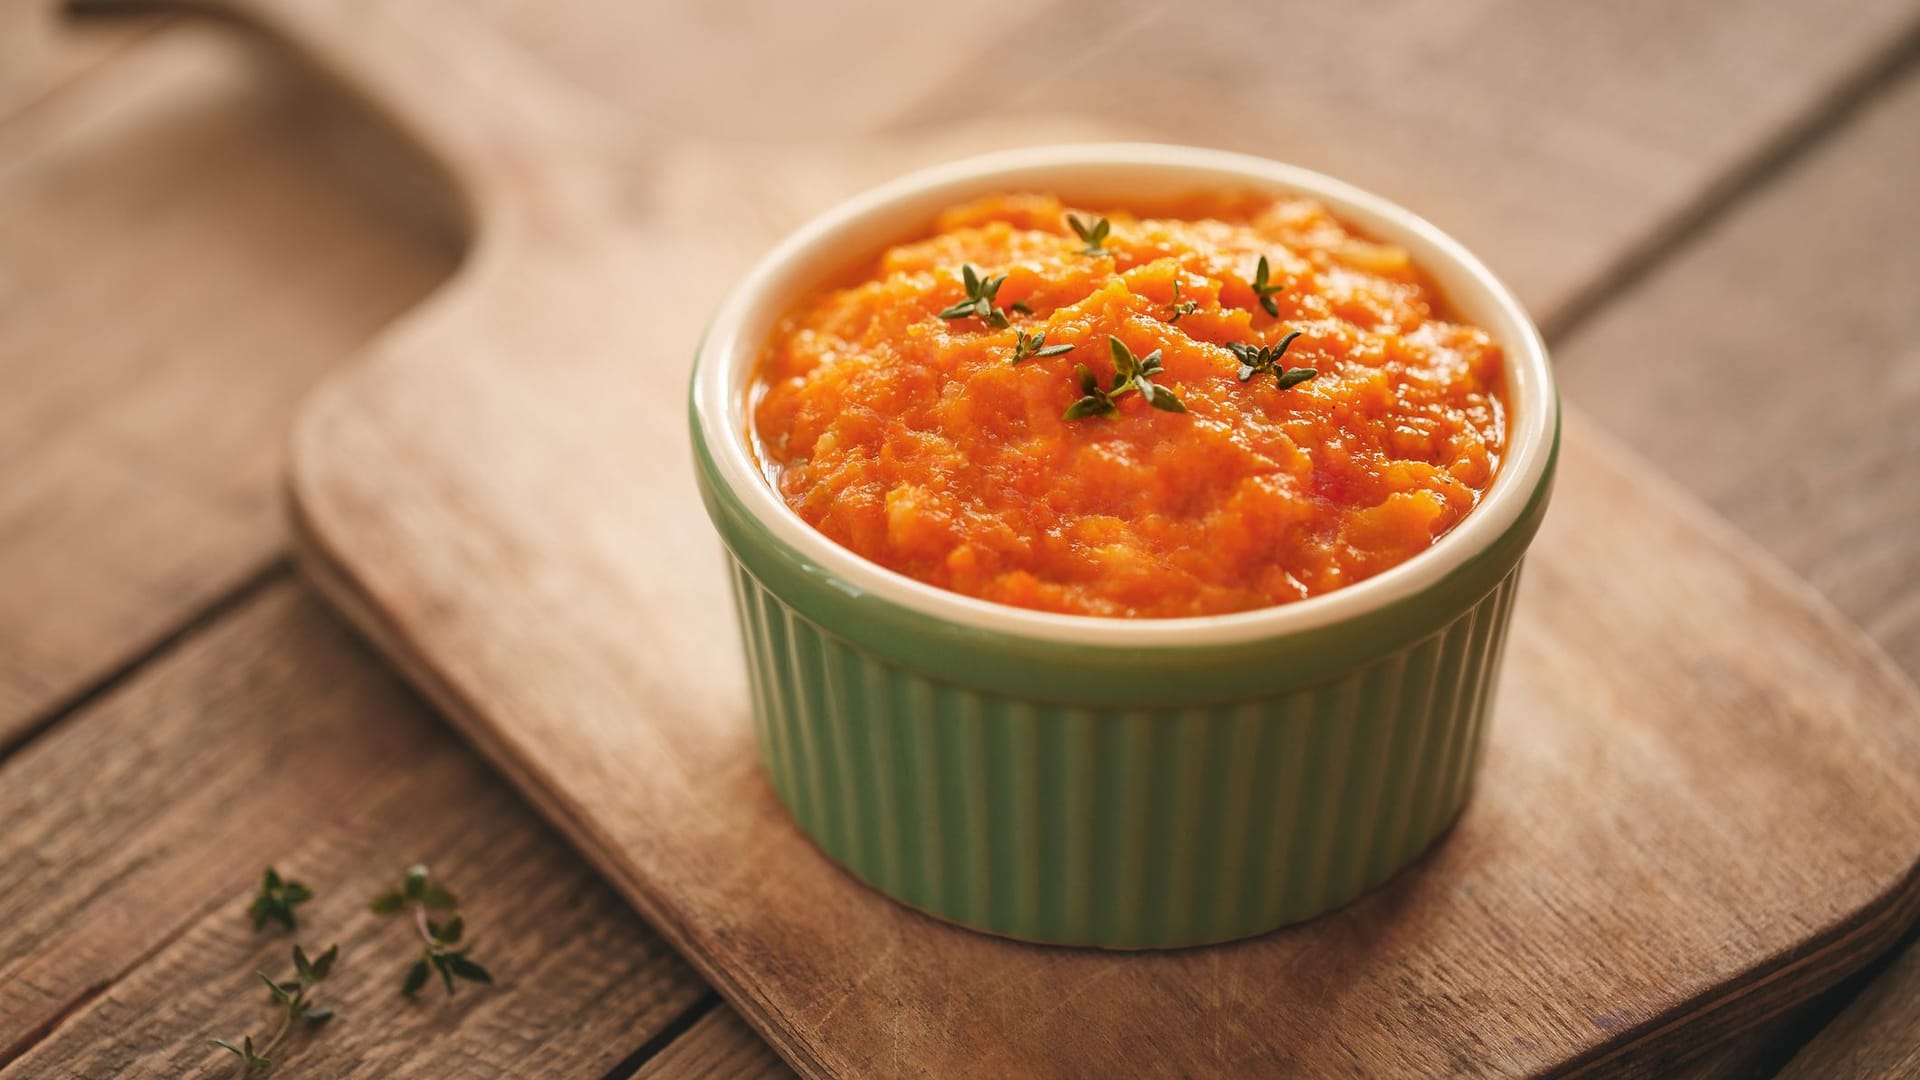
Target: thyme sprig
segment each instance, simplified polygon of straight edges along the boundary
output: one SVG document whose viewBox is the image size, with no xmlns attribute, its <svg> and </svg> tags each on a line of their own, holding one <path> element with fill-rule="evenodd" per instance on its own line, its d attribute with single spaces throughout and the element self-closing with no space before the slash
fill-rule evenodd
<svg viewBox="0 0 1920 1080">
<path fill-rule="evenodd" d="M 265 869 L 261 887 L 247 909 L 255 931 L 262 929 L 270 921 L 277 922 L 290 931 L 298 929 L 294 907 L 311 899 L 313 894 L 310 888 L 302 882 L 290 879 L 283 879 L 272 866 Z"/>
<path fill-rule="evenodd" d="M 1270 374 L 1274 376 L 1280 389 L 1285 390 L 1314 378 L 1318 373 L 1317 369 L 1308 367 L 1287 368 L 1284 362 L 1284 356 L 1291 344 L 1301 335 L 1301 331 L 1292 331 L 1275 345 L 1263 347 L 1247 343 L 1229 343 L 1225 346 L 1239 359 L 1238 380 L 1245 383 L 1258 374 Z"/>
<path fill-rule="evenodd" d="M 1070 352 L 1076 347 L 1072 344 L 1046 345 L 1047 332 L 1043 330 L 1030 333 L 1023 330 L 1016 330 L 1016 341 L 1011 361 L 1016 365 L 1028 359 L 1052 357 Z"/>
<path fill-rule="evenodd" d="M 1096 415 L 1109 415 L 1117 411 L 1112 394 L 1102 389 L 1097 378 L 1088 366 L 1083 364 L 1075 364 L 1076 374 L 1083 396 L 1071 404 L 1062 415 L 1065 420 L 1075 420 Z"/>
<path fill-rule="evenodd" d="M 1111 222 L 1105 217 L 1096 218 L 1090 223 L 1076 214 L 1069 213 L 1065 216 L 1070 227 L 1084 243 L 1081 253 L 1091 255 L 1108 254 L 1103 244 L 1111 232 Z"/>
<path fill-rule="evenodd" d="M 209 1042 L 234 1054 L 239 1060 L 242 1073 L 271 1070 L 273 1063 L 271 1057 L 297 1024 L 303 1022 L 310 1027 L 317 1027 L 332 1019 L 335 1012 L 329 1007 L 315 1005 L 311 996 L 314 987 L 326 978 L 338 957 L 338 945 L 331 946 L 317 958 L 311 960 L 297 943 L 291 951 L 296 974 L 291 979 L 275 980 L 263 972 L 255 972 L 282 1010 L 279 1024 L 266 1041 L 257 1049 L 250 1035 L 244 1035 L 239 1045 L 224 1039 L 214 1039 Z"/>
<path fill-rule="evenodd" d="M 1198 301 L 1193 299 L 1181 300 L 1181 294 L 1182 284 L 1176 277 L 1173 284 L 1172 297 L 1168 306 L 1170 316 L 1167 320 L 1168 325 L 1175 324 L 1184 316 L 1192 314 L 1198 309 Z"/>
<path fill-rule="evenodd" d="M 963 284 L 966 290 L 966 298 L 937 313 L 939 318 L 950 320 L 978 317 L 987 326 L 997 329 L 1008 327 L 1010 321 L 1005 311 L 993 304 L 995 297 L 1007 276 L 984 277 L 970 264 L 963 264 L 962 271 Z"/>
<path fill-rule="evenodd" d="M 463 917 L 457 912 L 458 901 L 452 892 L 432 880 L 427 866 L 415 864 L 407 869 L 401 887 L 379 893 L 369 906 L 376 915 L 409 912 L 422 942 L 422 952 L 403 977 L 401 993 L 410 997 L 422 989 L 435 972 L 439 973 L 449 997 L 455 992 L 455 979 L 491 984 L 492 977 L 486 968 L 469 956 L 472 944 L 460 945 L 465 930 Z M 452 918 L 443 923 L 430 917 L 429 911 L 453 911 Z"/>
<path fill-rule="evenodd" d="M 1071 404 L 1063 414 L 1063 419 L 1072 420 L 1099 415 L 1113 415 L 1117 410 L 1116 399 L 1130 392 L 1138 391 L 1146 402 L 1155 409 L 1177 413 L 1188 412 L 1173 392 L 1153 382 L 1153 377 L 1162 374 L 1161 350 L 1155 349 L 1144 357 L 1136 357 L 1125 343 L 1110 334 L 1109 347 L 1115 370 L 1109 388 L 1101 389 L 1097 376 L 1084 364 L 1076 364 L 1076 374 L 1083 396 Z"/>
<path fill-rule="evenodd" d="M 1277 303 L 1273 299 L 1274 295 L 1284 290 L 1285 286 L 1269 282 L 1270 269 L 1267 257 L 1262 255 L 1258 262 L 1252 287 L 1262 307 L 1268 314 L 1277 318 L 1279 314 Z"/>
</svg>

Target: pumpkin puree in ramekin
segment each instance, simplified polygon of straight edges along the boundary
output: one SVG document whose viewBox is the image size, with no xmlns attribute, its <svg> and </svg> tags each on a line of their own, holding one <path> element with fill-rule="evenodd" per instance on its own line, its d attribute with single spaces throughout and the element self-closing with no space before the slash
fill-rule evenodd
<svg viewBox="0 0 1920 1080">
<path fill-rule="evenodd" d="M 931 237 L 890 248 L 856 280 L 813 296 L 779 323 L 760 360 L 753 415 L 756 450 L 787 505 L 826 536 L 873 562 L 951 591 L 1027 608 L 1098 616 L 1175 617 L 1226 613 L 1288 603 L 1368 578 L 1419 554 L 1472 510 L 1497 471 L 1506 436 L 1502 350 L 1485 331 L 1446 318 L 1443 301 L 1403 250 L 1357 237 L 1311 198 L 1247 196 L 1197 198 L 1154 216 L 1067 207 L 1048 195 L 996 196 L 946 210 Z M 1148 384 L 1115 391 L 1117 366 L 1145 365 Z"/>
</svg>

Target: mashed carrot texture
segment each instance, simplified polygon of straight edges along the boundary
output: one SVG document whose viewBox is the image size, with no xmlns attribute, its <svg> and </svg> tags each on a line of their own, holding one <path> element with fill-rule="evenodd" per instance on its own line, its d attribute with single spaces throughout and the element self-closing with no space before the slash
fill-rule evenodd
<svg viewBox="0 0 1920 1080">
<path fill-rule="evenodd" d="M 1229 195 L 1189 201 L 1163 217 L 1071 208 L 1044 194 L 992 197 L 946 211 L 929 238 L 891 248 L 857 280 L 809 299 L 779 325 L 762 355 L 754 414 L 756 450 L 786 503 L 829 538 L 871 561 L 949 590 L 1021 607 L 1100 616 L 1175 617 L 1243 611 L 1316 596 L 1379 573 L 1425 550 L 1473 508 L 1495 474 L 1505 439 L 1502 351 L 1483 330 L 1443 318 L 1441 300 L 1403 250 L 1358 238 L 1313 200 Z M 1186 414 L 1154 410 L 1136 393 L 1117 398 L 1118 414 L 1067 420 L 1061 414 L 1080 395 L 1074 365 L 1083 363 L 1110 384 L 1109 334 L 1141 356 L 1160 349 L 1165 372 L 1153 380 L 1184 402 Z M 1243 382 L 1228 343 L 1270 345 L 1299 330 L 1284 363 L 1318 369 L 1317 377 L 1283 391 L 1268 374 Z M 963 298 L 962 264 L 1006 278 L 995 299 L 1012 321 L 1007 329 L 937 314 Z M 1088 254 L 1065 220 L 1067 210 L 1112 221 L 1103 254 Z M 1016 332 L 1039 330 L 1072 353 L 1012 363 Z M 1259 257 L 1267 256 L 1278 317 L 1265 312 L 1252 286 Z M 1174 285 L 1196 308 L 1174 321 Z"/>
</svg>

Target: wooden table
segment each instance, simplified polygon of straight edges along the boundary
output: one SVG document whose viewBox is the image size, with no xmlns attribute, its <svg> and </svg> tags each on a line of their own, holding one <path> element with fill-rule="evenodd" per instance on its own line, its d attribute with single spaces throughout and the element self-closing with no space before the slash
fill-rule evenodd
<svg viewBox="0 0 1920 1080">
<path fill-rule="evenodd" d="M 300 398 L 337 360 L 431 290 L 457 263 L 461 235 L 433 176 L 386 134 L 276 51 L 212 25 L 151 21 L 74 27 L 19 1 L 0 9 L 0 1076 L 174 1074 L 227 1067 L 203 1039 L 259 1030 L 266 1017 L 249 972 L 284 965 L 285 939 L 251 932 L 241 913 L 263 865 L 278 864 L 321 889 L 302 915 L 337 932 L 355 963 L 405 965 L 405 934 L 364 911 L 365 898 L 416 859 L 461 888 L 497 987 L 405 1005 L 385 987 L 340 985 L 341 1020 L 287 1055 L 293 1075 L 736 1075 L 785 1071 L 724 1004 L 333 616 L 290 568 L 277 488 L 284 429 Z M 528 0 L 490 0 L 480 15 L 589 93 L 667 130 L 710 112 L 731 136 L 768 142 L 910 135 L 967 117 L 969 87 L 995 86 L 1000 107 L 1046 108 L 1149 135 L 1294 156 L 1388 190 L 1478 244 L 1501 215 L 1528 215 L 1534 241 L 1489 250 L 1544 317 L 1569 398 L 1606 422 L 1806 578 L 1920 677 L 1920 113 L 1920 2 L 1859 0 L 1816 13 L 1770 4 L 1608 6 L 1608 14 L 1520 2 L 1410 5 L 1359 15 L 1253 4 L 1206 14 L 1086 0 L 976 6 L 939 26 L 875 0 L 823 19 L 777 3 L 722 14 L 574 4 L 564 19 Z M 1765 1031 L 1720 1049 L 1695 1075 L 1879 1076 L 1920 1068 L 1920 950 L 1908 949 Z M 1557 199 L 1487 206 L 1475 172 L 1397 175 L 1393 153 L 1310 117 L 1278 137 L 1256 115 L 1284 108 L 1357 117 L 1409 139 L 1458 135 L 1505 149 L 1483 164 L 1563 177 Z M 1319 62 L 1300 42 L 1380 41 L 1382 94 L 1367 100 L 1282 98 L 1286 66 Z M 850 49 L 800 65 L 793 57 L 866 34 L 930 43 L 924 63 Z M 1149 89 L 1124 108 L 1113 85 Z"/>
</svg>

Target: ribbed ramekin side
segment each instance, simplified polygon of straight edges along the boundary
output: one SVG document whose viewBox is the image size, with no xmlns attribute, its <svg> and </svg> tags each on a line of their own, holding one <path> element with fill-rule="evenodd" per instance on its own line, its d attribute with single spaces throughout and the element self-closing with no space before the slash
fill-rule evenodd
<svg viewBox="0 0 1920 1080">
<path fill-rule="evenodd" d="M 857 876 L 911 906 L 976 929 L 1036 941 L 1124 948 L 1163 947 L 1234 939 L 1316 915 L 1377 884 L 1422 853 L 1456 816 L 1470 790 L 1518 570 L 1438 633 L 1363 668 L 1270 699 L 1141 709 L 1028 700 L 974 690 L 951 674 L 906 670 L 825 633 L 735 564 L 733 581 L 747 654 L 759 745 L 774 789 L 806 833 Z"/>
</svg>

